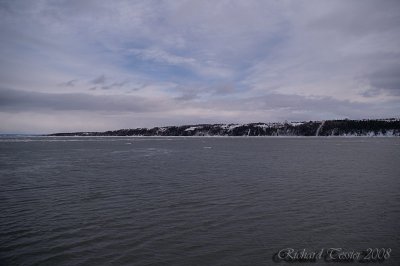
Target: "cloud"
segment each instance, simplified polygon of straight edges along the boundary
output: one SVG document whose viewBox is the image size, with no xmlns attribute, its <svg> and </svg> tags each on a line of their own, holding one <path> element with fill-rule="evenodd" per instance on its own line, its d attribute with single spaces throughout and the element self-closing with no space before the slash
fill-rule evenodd
<svg viewBox="0 0 400 266">
<path fill-rule="evenodd" d="M 269 117 L 277 116 L 273 120 L 281 119 L 294 121 L 308 119 L 312 120 L 325 119 L 330 119 L 349 118 L 348 114 L 351 113 L 353 118 L 362 118 L 365 116 L 376 118 L 390 116 L 393 106 L 389 105 L 395 105 L 397 101 L 392 101 L 386 108 L 382 108 L 379 104 L 353 102 L 346 100 L 339 100 L 329 97 L 309 97 L 298 95 L 288 95 L 273 93 L 267 95 L 237 99 L 229 99 L 231 100 L 221 99 L 216 100 L 202 104 L 204 109 L 210 108 L 215 110 L 215 112 L 223 111 L 246 112 L 258 113 Z M 251 117 L 247 118 L 251 121 Z"/>
<path fill-rule="evenodd" d="M 128 83 L 127 81 L 117 82 L 108 82 L 109 78 L 108 78 L 103 74 L 88 82 L 91 84 L 89 85 L 95 85 L 91 87 L 90 86 L 89 90 L 95 90 L 98 88 L 102 89 L 103 90 L 108 90 L 116 88 L 120 88 L 124 86 Z"/>
<path fill-rule="evenodd" d="M 72 80 L 71 80 L 61 83 L 60 85 L 68 87 L 74 87 L 76 82 L 78 82 L 78 80 L 74 79 Z"/>
<path fill-rule="evenodd" d="M 30 130 L 22 122 L 18 124 L 18 113 L 26 120 L 29 113 L 40 122 L 39 116 L 47 117 L 46 129 L 52 122 L 55 128 L 62 126 L 46 112 L 53 111 L 59 116 L 68 117 L 71 112 L 86 113 L 74 119 L 86 121 L 90 113 L 96 118 L 91 128 L 115 127 L 131 121 L 130 126 L 163 123 L 183 123 L 215 121 L 224 122 L 338 118 L 343 117 L 354 118 L 384 116 L 397 116 L 400 112 L 399 102 L 400 18 L 400 5 L 398 0 L 376 1 L 322 1 L 318 0 L 304 1 L 164 1 L 64 1 L 5 1 L 0 2 L 0 88 L 0 109 L 2 113 L 0 124 L 11 125 L 10 120 L 4 123 L 6 114 L 12 114 L 14 128 Z M 115 120 L 101 118 L 106 112 L 113 112 Z M 76 127 L 85 124 L 76 122 Z"/>
<path fill-rule="evenodd" d="M 370 83 L 370 85 L 374 88 L 373 90 L 383 91 L 386 92 L 391 95 L 400 96 L 400 65 L 393 65 L 389 67 L 391 68 L 386 68 L 378 70 L 370 74 L 366 77 Z"/>
<path fill-rule="evenodd" d="M 187 67 L 191 70 L 199 75 L 211 78 L 228 78 L 232 76 L 232 71 L 228 69 L 211 62 L 202 62 L 197 59 L 189 57 L 180 56 L 170 53 L 158 48 L 148 48 L 144 49 L 131 49 L 129 52 L 139 57 L 143 60 L 149 60 L 158 63 L 171 65 L 176 66 Z"/>
<path fill-rule="evenodd" d="M 92 80 L 91 83 L 95 85 L 101 85 L 105 83 L 107 79 L 106 78 L 104 74 L 102 75 L 101 75 L 98 77 Z"/>
<path fill-rule="evenodd" d="M 393 110 L 399 110 L 397 101 L 387 102 L 384 107 L 375 103 L 358 103 L 338 100 L 328 97 L 308 97 L 296 95 L 270 94 L 256 97 L 230 98 L 219 97 L 212 100 L 205 100 L 200 97 L 187 95 L 187 98 L 169 98 L 139 97 L 132 95 L 94 95 L 79 93 L 46 93 L 0 89 L 0 118 L 5 122 L 0 125 L 0 129 L 4 132 L 24 132 L 24 128 L 29 125 L 29 133 L 38 133 L 64 131 L 91 130 L 103 130 L 133 127 L 150 127 L 168 125 L 206 123 L 246 123 L 258 121 L 296 121 L 330 119 L 349 118 L 348 113 L 352 114 L 352 118 L 363 118 L 367 116 L 371 118 L 390 117 Z M 67 125 L 64 121 L 72 121 Z"/>
<path fill-rule="evenodd" d="M 148 99 L 141 97 L 129 95 L 94 95 L 82 93 L 48 93 L 16 90 L 10 89 L 0 89 L 0 111 L 7 112 L 15 112 L 40 110 L 75 111 L 98 111 L 137 112 L 153 112 L 168 109 L 168 104 L 167 106 L 163 99 Z"/>
</svg>

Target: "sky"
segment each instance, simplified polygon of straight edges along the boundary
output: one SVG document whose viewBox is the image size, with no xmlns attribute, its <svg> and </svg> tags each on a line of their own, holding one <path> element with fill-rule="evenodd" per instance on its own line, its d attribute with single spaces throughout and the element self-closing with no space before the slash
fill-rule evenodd
<svg viewBox="0 0 400 266">
<path fill-rule="evenodd" d="M 206 123 L 234 123 L 300 121 L 335 119 L 388 118 L 400 116 L 400 0 L 325 0 L 289 1 L 247 0 L 175 1 L 41 0 L 0 0 L 0 133 L 43 133 L 112 130 L 116 129 Z"/>
</svg>

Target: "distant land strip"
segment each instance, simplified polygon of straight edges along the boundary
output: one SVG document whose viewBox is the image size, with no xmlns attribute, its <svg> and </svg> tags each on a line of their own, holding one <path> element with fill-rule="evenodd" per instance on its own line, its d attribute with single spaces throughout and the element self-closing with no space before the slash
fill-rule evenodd
<svg viewBox="0 0 400 266">
<path fill-rule="evenodd" d="M 147 128 L 121 129 L 112 131 L 98 132 L 84 132 L 62 133 L 53 133 L 46 136 L 389 136 L 400 136 L 400 118 L 390 118 L 388 119 L 374 119 L 352 120 L 347 119 L 341 120 L 310 121 L 296 122 L 285 122 L 236 124 L 203 124 Z"/>
</svg>

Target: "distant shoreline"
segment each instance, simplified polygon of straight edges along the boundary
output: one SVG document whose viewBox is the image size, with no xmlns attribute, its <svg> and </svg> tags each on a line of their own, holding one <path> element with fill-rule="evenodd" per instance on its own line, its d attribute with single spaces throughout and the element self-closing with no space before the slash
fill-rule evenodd
<svg viewBox="0 0 400 266">
<path fill-rule="evenodd" d="M 146 137 L 244 137 L 311 137 L 322 136 L 326 137 L 331 136 L 354 137 L 396 137 L 400 136 L 400 119 L 396 118 L 388 118 L 390 119 L 340 120 L 308 121 L 300 122 L 286 122 L 235 124 L 203 124 L 147 128 L 121 129 L 112 131 L 96 132 L 83 132 L 61 133 L 47 134 L 41 136 L 61 136 L 66 137 L 70 136 L 83 137 L 118 136 L 127 137 L 127 136 Z"/>
</svg>

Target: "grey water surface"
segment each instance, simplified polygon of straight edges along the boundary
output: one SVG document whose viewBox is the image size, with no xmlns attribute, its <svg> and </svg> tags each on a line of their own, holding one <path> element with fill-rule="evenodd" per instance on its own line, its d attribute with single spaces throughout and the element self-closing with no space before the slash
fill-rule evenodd
<svg viewBox="0 0 400 266">
<path fill-rule="evenodd" d="M 400 138 L 358 138 L 296 137 L 292 138 L 238 137 L 20 137 L 2 137 L 0 141 L 0 265 L 298 265 L 283 261 L 277 262 L 275 254 L 282 249 L 291 248 L 297 250 L 318 251 L 322 249 L 341 248 L 346 251 L 361 251 L 371 248 L 391 248 L 390 256 L 383 265 L 400 265 Z M 322 259 L 308 265 L 342 265 L 347 263 L 328 263 Z M 355 260 L 349 265 L 366 265 Z M 382 265 L 378 262 L 371 262 L 367 265 Z"/>
</svg>

